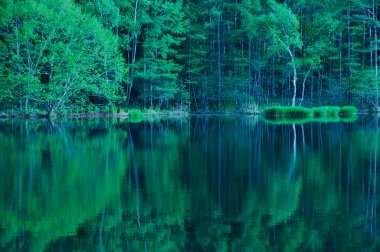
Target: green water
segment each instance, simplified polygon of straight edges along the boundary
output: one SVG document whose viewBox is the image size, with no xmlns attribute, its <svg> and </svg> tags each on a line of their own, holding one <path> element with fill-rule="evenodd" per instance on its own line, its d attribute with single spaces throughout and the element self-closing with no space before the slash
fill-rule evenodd
<svg viewBox="0 0 380 252">
<path fill-rule="evenodd" d="M 380 135 L 378 118 L 361 117 L 354 123 L 311 123 L 292 125 L 271 125 L 252 117 L 211 118 L 195 117 L 188 120 L 129 124 L 121 120 L 11 121 L 0 121 L 0 251 L 167 251 L 358 251 L 376 249 L 379 245 L 378 220 Z"/>
</svg>

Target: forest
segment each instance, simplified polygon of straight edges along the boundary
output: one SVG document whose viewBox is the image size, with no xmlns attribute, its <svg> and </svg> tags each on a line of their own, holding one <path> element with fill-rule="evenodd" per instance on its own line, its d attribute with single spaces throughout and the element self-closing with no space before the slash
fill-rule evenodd
<svg viewBox="0 0 380 252">
<path fill-rule="evenodd" d="M 40 110 L 49 113 L 61 110 L 99 107 L 180 110 L 196 112 L 253 111 L 272 105 L 304 106 L 353 105 L 362 110 L 379 111 L 378 50 L 378 4 L 376 0 L 288 0 L 284 1 L 264 0 L 63 0 L 0 0 L 0 110 L 16 110 L 26 112 Z"/>
</svg>

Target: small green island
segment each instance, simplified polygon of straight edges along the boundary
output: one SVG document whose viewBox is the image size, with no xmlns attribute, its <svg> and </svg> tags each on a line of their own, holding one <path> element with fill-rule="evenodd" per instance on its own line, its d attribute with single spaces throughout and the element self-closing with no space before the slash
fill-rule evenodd
<svg viewBox="0 0 380 252">
<path fill-rule="evenodd" d="M 323 122 L 327 123 L 332 122 L 351 122 L 356 120 L 358 112 L 357 108 L 353 106 L 344 106 L 340 107 L 336 106 L 327 106 L 308 108 L 300 106 L 291 106 L 285 107 L 279 106 L 267 107 L 263 112 L 263 117 L 265 121 L 270 123 L 277 124 L 300 124 L 308 122 Z"/>
</svg>

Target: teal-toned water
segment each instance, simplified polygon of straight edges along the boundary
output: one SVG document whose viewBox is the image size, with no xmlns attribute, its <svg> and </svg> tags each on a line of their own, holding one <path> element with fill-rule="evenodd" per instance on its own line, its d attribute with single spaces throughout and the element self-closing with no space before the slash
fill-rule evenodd
<svg viewBox="0 0 380 252">
<path fill-rule="evenodd" d="M 380 141 L 379 120 L 372 117 L 360 117 L 355 123 L 311 123 L 300 125 L 270 125 L 252 117 L 194 117 L 188 120 L 130 124 L 121 120 L 11 121 L 0 121 L 0 250 L 5 251 L 147 251 L 328 251 L 360 251 L 378 248 L 380 243 L 378 226 Z"/>
</svg>

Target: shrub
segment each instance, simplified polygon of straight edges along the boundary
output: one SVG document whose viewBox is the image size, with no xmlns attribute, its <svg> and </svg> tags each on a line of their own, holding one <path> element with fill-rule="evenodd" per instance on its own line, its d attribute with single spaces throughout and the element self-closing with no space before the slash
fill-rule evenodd
<svg viewBox="0 0 380 252">
<path fill-rule="evenodd" d="M 273 117 L 280 116 L 280 112 L 282 107 L 278 106 L 271 106 L 273 107 L 269 107 L 265 109 L 263 114 L 264 114 L 265 117 Z"/>
<path fill-rule="evenodd" d="M 278 106 L 274 106 L 268 108 L 264 110 L 264 113 L 265 117 L 278 117 L 297 118 L 305 118 L 312 117 L 312 115 L 313 115 L 311 110 L 307 108 L 299 106 L 287 107 Z"/>
<path fill-rule="evenodd" d="M 93 108 L 94 113 L 95 112 L 96 113 L 100 113 L 100 108 L 96 106 Z"/>
<path fill-rule="evenodd" d="M 82 107 L 77 107 L 75 110 L 75 111 L 77 114 L 81 114 L 85 112 L 85 109 Z"/>
<path fill-rule="evenodd" d="M 118 114 L 118 108 L 114 105 L 110 107 L 110 113 L 116 114 L 117 112 Z"/>
<path fill-rule="evenodd" d="M 328 117 L 338 117 L 340 112 L 340 108 L 337 106 L 323 106 L 321 107 L 316 107 L 312 109 L 313 113 L 313 115 L 315 118 Z"/>
<path fill-rule="evenodd" d="M 356 115 L 357 113 L 357 108 L 353 106 L 342 106 L 340 110 L 339 115 L 344 117 Z"/>
<path fill-rule="evenodd" d="M 357 119 L 357 108 L 350 106 L 346 106 L 341 108 L 337 106 L 325 106 L 308 109 L 308 108 L 298 106 L 292 107 L 272 106 L 264 110 L 264 116 L 267 122 L 271 123 L 280 124 L 297 124 L 309 122 L 314 122 L 329 123 L 343 121 L 343 122 L 354 121 Z"/>
<path fill-rule="evenodd" d="M 245 103 L 247 104 L 243 104 L 240 109 L 240 112 L 246 114 L 260 114 L 260 110 L 258 105 L 254 103 Z"/>
<path fill-rule="evenodd" d="M 130 121 L 133 122 L 139 122 L 144 120 L 145 119 L 145 115 L 144 114 L 141 110 L 137 109 L 131 109 L 130 111 L 129 109 L 129 114 L 128 116 Z"/>
</svg>

